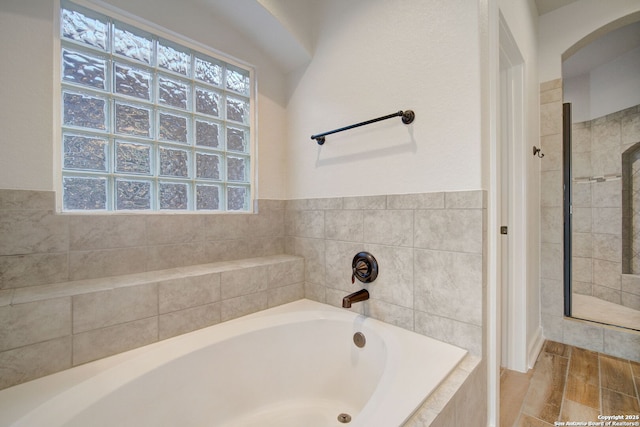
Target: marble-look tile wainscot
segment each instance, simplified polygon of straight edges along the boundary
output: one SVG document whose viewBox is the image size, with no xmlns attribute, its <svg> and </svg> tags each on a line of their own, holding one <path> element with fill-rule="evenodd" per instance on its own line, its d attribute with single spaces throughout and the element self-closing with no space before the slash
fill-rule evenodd
<svg viewBox="0 0 640 427">
<path fill-rule="evenodd" d="M 75 281 L 5 290 L 0 301 L 0 388 L 4 388 L 65 369 L 248 314 L 300 299 L 304 297 L 304 260 L 299 257 L 281 254 L 241 260 L 204 264 L 112 277 Z"/>
<path fill-rule="evenodd" d="M 365 287 L 370 292 L 370 300 L 352 305 L 352 309 L 378 319 L 464 348 L 477 357 L 484 357 L 483 334 L 486 303 L 485 280 L 483 268 L 486 241 L 485 236 L 486 192 L 478 191 L 444 192 L 398 195 L 292 200 L 286 202 L 285 217 L 286 251 L 305 258 L 305 297 L 340 307 L 343 296 Z M 355 254 L 361 251 L 371 252 L 379 263 L 379 275 L 375 281 L 365 285 L 351 282 L 351 262 Z"/>
</svg>

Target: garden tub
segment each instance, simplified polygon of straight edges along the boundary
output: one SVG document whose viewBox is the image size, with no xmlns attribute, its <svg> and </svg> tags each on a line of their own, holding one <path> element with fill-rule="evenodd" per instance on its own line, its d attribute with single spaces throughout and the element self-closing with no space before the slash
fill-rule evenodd
<svg viewBox="0 0 640 427">
<path fill-rule="evenodd" d="M 335 426 L 384 427 L 401 426 L 465 356 L 465 350 L 355 313 L 308 300 L 299 300 L 74 368 L 0 391 L 0 426 L 57 427 L 115 426 L 124 427 L 169 426 L 258 427 L 331 427 Z"/>
</svg>

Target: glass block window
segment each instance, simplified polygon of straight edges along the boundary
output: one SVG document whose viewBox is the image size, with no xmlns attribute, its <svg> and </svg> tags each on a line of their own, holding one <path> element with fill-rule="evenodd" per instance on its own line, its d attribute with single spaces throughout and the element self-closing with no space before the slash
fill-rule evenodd
<svg viewBox="0 0 640 427">
<path fill-rule="evenodd" d="M 62 188 L 63 211 L 151 211 L 156 210 L 249 211 L 251 204 L 251 100 L 252 75 L 249 69 L 227 62 L 213 54 L 191 48 L 188 42 L 181 44 L 132 25 L 64 0 L 61 5 L 60 23 Z"/>
</svg>

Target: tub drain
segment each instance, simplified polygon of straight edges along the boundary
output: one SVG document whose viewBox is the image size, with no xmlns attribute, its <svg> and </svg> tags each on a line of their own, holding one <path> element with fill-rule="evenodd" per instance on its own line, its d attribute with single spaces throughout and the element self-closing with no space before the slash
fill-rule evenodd
<svg viewBox="0 0 640 427">
<path fill-rule="evenodd" d="M 340 413 L 337 418 L 339 422 L 344 423 L 348 423 L 351 421 L 351 417 L 350 415 L 345 413 Z"/>
</svg>

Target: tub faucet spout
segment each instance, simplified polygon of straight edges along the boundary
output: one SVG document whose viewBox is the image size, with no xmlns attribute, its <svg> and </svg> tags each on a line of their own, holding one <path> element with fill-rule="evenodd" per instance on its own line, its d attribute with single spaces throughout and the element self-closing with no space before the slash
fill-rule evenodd
<svg viewBox="0 0 640 427">
<path fill-rule="evenodd" d="M 369 292 L 365 289 L 363 289 L 358 291 L 344 297 L 342 303 L 342 308 L 350 308 L 352 305 L 352 303 L 364 301 L 369 299 Z"/>
</svg>

